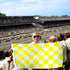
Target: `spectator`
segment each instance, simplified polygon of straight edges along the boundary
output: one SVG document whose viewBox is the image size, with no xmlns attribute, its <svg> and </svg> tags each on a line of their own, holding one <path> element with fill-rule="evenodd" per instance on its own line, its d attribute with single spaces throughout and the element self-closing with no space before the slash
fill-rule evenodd
<svg viewBox="0 0 70 70">
<path fill-rule="evenodd" d="M 29 70 L 27 69 L 21 69 L 17 67 L 15 67 L 13 59 L 13 56 L 12 56 L 7 59 L 7 63 L 6 70 Z M 10 51 L 13 52 L 12 48 Z M 11 63 L 12 63 L 12 64 L 11 65 Z"/>
<path fill-rule="evenodd" d="M 62 41 L 64 46 L 65 46 L 65 49 L 63 53 L 63 62 L 65 66 L 65 64 L 67 59 L 67 55 L 66 51 L 67 53 L 66 45 L 65 40 L 64 42 L 65 38 L 64 35 L 60 33 L 60 34 L 57 35 L 57 41 Z"/>
<path fill-rule="evenodd" d="M 32 41 L 30 44 L 39 43 L 43 43 L 45 42 L 41 41 L 41 37 L 39 33 L 37 32 L 36 32 L 32 34 L 33 43 Z"/>
<path fill-rule="evenodd" d="M 14 64 L 13 60 L 13 56 L 9 57 L 9 59 L 7 61 L 7 65 L 6 70 L 10 69 L 10 70 L 14 68 L 14 66 L 13 62 Z M 12 64 L 11 65 L 11 63 L 12 63 Z"/>
<path fill-rule="evenodd" d="M 56 41 L 56 37 L 54 36 L 50 36 L 49 39 L 49 43 L 57 42 Z"/>
<path fill-rule="evenodd" d="M 57 41 L 61 41 L 64 40 L 64 35 L 62 34 L 58 34 L 57 37 Z"/>
<path fill-rule="evenodd" d="M 50 36 L 49 39 L 50 40 L 47 42 L 52 43 L 56 42 L 56 37 L 54 36 Z M 49 69 L 50 70 L 63 70 L 63 67 L 59 68 Z M 64 45 L 62 46 L 63 50 L 65 50 L 65 46 Z"/>
<path fill-rule="evenodd" d="M 10 70 L 14 68 L 13 58 L 12 55 L 9 57 L 9 53 L 6 53 L 5 56 L 6 58 L 2 61 L 0 69 L 2 70 L 6 70 L 7 66 L 10 66 Z"/>
<path fill-rule="evenodd" d="M 12 64 L 11 66 L 10 64 L 13 60 L 11 56 L 7 61 L 8 64 L 7 65 L 6 70 L 29 70 L 27 69 L 21 69 L 17 67 L 13 67 L 15 66 Z M 13 65 L 12 69 L 11 67 Z"/>
<path fill-rule="evenodd" d="M 35 43 L 43 43 L 45 42 L 41 41 L 41 37 L 39 33 L 38 32 L 34 32 L 32 35 L 33 42 L 30 43 L 30 45 L 33 45 Z M 40 70 L 38 69 L 31 69 L 34 70 Z"/>
<path fill-rule="evenodd" d="M 66 34 L 65 36 L 67 39 L 66 40 L 67 52 L 67 61 L 65 66 L 65 70 L 69 70 L 68 69 L 70 66 L 70 34 Z"/>
</svg>

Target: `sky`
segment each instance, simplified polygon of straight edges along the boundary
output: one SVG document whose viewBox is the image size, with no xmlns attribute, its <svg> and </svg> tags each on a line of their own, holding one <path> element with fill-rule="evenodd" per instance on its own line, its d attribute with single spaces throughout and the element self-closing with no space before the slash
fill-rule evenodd
<svg viewBox="0 0 70 70">
<path fill-rule="evenodd" d="M 4 14 L 6 14 L 6 16 L 31 16 L 35 15 L 46 16 L 53 16 L 51 15 L 57 16 L 55 15 L 59 16 L 66 15 L 70 16 L 70 0 L 1 0 L 0 3 L 0 12 Z"/>
</svg>

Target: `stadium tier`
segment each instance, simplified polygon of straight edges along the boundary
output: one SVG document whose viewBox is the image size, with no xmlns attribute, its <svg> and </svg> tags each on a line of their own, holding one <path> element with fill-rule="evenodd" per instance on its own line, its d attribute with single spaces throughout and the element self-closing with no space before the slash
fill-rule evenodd
<svg viewBox="0 0 70 70">
<path fill-rule="evenodd" d="M 11 17 L 13 16 L 10 16 L 6 17 L 0 17 L 0 26 L 7 26 L 16 25 L 29 24 L 34 23 L 38 20 L 34 19 L 34 17 L 32 16 L 28 17 L 30 16 L 26 17 L 28 16 L 22 17 L 15 16 Z"/>
<path fill-rule="evenodd" d="M 0 37 L 2 37 L 6 36 L 19 34 L 24 33 L 31 32 L 42 29 L 42 28 L 46 28 L 57 27 L 61 26 L 70 25 L 70 17 L 43 17 L 29 16 L 8 16 L 6 17 L 0 17 Z"/>
</svg>

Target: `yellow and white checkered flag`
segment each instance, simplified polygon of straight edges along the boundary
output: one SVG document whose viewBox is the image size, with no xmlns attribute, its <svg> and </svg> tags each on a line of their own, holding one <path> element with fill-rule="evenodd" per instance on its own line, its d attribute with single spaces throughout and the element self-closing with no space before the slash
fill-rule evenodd
<svg viewBox="0 0 70 70">
<path fill-rule="evenodd" d="M 58 68 L 63 66 L 63 55 L 62 42 L 56 42 L 54 43 L 47 43 L 35 44 L 31 45 L 29 44 L 12 44 L 13 52 L 14 50 L 14 56 L 13 54 L 14 57 L 15 65 L 20 68 L 24 68 L 37 69 L 45 69 L 54 68 Z"/>
</svg>

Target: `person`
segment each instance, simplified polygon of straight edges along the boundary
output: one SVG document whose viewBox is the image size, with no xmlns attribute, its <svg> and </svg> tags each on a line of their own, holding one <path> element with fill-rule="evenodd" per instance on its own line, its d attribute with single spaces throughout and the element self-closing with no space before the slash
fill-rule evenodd
<svg viewBox="0 0 70 70">
<path fill-rule="evenodd" d="M 50 36 L 49 39 L 48 43 L 49 41 L 49 43 L 53 43 L 57 41 L 55 36 Z"/>
<path fill-rule="evenodd" d="M 45 42 L 41 41 L 41 37 L 39 33 L 38 32 L 34 32 L 32 35 L 33 42 L 30 43 L 30 45 L 33 45 L 35 43 L 43 43 Z M 15 67 L 11 70 L 28 70 L 28 69 L 24 68 L 26 69 L 17 68 L 19 67 Z M 11 61 L 10 62 L 10 58 L 8 61 L 8 65 L 6 69 L 6 70 L 10 70 L 9 67 L 10 69 L 10 65 L 9 65 Z M 12 52 L 13 52 L 12 48 L 11 51 Z M 30 68 L 29 70 L 32 70 Z"/>
<path fill-rule="evenodd" d="M 7 63 L 6 70 L 29 70 L 27 69 L 22 69 L 18 67 L 17 68 L 14 64 L 12 68 L 10 67 L 13 65 L 10 65 L 13 59 L 12 58 L 11 56 L 7 61 Z"/>
<path fill-rule="evenodd" d="M 36 43 L 43 43 L 45 42 L 41 41 L 41 38 L 40 33 L 36 32 L 32 33 L 32 39 L 34 41 L 28 44 L 32 45 Z M 40 70 L 38 69 L 32 69 L 33 70 Z M 42 70 L 42 69 L 41 68 L 41 70 Z M 31 70 L 31 69 L 30 69 L 30 70 Z"/>
<path fill-rule="evenodd" d="M 35 31 L 32 35 L 32 40 L 34 41 L 29 44 L 39 43 L 43 43 L 45 42 L 41 41 L 41 38 L 40 33 L 36 32 Z"/>
<path fill-rule="evenodd" d="M 49 41 L 49 43 L 53 43 L 57 41 L 57 38 L 54 36 L 50 36 L 49 39 L 48 43 Z M 51 70 L 63 70 L 63 67 L 59 68 L 48 69 Z M 63 50 L 65 50 L 65 46 L 64 45 L 62 46 Z"/>
<path fill-rule="evenodd" d="M 30 43 L 30 45 L 34 44 L 35 43 L 43 43 L 45 42 L 41 41 L 41 37 L 39 33 L 38 32 L 34 32 L 32 35 L 33 42 Z M 9 70 L 9 66 L 8 65 L 6 70 Z M 11 70 L 13 70 L 18 69 L 16 66 L 14 69 Z M 11 51 L 12 52 L 13 52 L 12 48 Z"/>
<path fill-rule="evenodd" d="M 29 69 L 24 69 L 26 68 L 22 69 L 20 68 L 15 66 L 14 63 L 13 56 L 12 52 L 13 54 L 13 49 L 11 47 L 10 52 L 11 56 L 7 59 L 7 64 L 5 68 L 7 69 L 5 70 L 27 70 Z M 11 63 L 12 63 L 12 64 L 11 65 Z"/>
<path fill-rule="evenodd" d="M 66 41 L 67 51 L 67 61 L 65 65 L 65 70 L 69 70 L 68 69 L 70 66 L 70 33 L 69 33 L 65 35 L 66 40 L 65 43 Z"/>
<path fill-rule="evenodd" d="M 64 37 L 64 35 L 60 33 L 60 34 L 57 35 L 57 41 L 60 41 L 65 40 Z"/>
<path fill-rule="evenodd" d="M 8 60 L 7 59 L 7 63 L 6 70 L 10 69 L 10 70 L 14 68 L 14 65 L 13 62 L 14 64 L 13 60 L 13 56 L 10 56 Z M 11 65 L 11 63 L 12 63 L 12 64 Z"/>
<path fill-rule="evenodd" d="M 63 67 L 66 68 L 68 68 L 66 67 L 67 55 L 67 48 L 65 40 L 65 36 L 67 35 L 63 34 L 61 34 L 61 33 L 57 35 L 57 41 L 62 41 L 65 47 L 65 49 L 63 53 Z M 68 69 L 66 69 L 66 70 L 67 70 Z"/>
<path fill-rule="evenodd" d="M 11 54 L 11 57 L 7 51 L 5 54 L 5 58 L 1 63 L 0 69 L 2 70 L 6 70 L 7 66 L 9 67 L 10 65 L 10 70 L 14 68 L 14 66 L 13 59 L 11 58 L 13 58 Z M 10 62 L 10 63 L 9 64 L 9 62 Z"/>
</svg>

